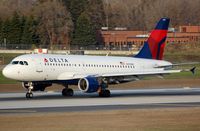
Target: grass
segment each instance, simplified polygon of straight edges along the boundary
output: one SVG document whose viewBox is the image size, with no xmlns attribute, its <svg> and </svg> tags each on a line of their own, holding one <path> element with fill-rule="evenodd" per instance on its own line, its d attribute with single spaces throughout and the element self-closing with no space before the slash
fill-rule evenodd
<svg viewBox="0 0 200 131">
<path fill-rule="evenodd" d="M 10 63 L 11 60 L 16 57 L 22 54 L 10 53 L 0 53 L 0 59 L 4 58 L 2 59 L 4 59 L 4 63 L 2 64 L 6 64 Z"/>
<path fill-rule="evenodd" d="M 200 130 L 200 125 L 199 127 L 200 119 L 200 107 L 189 107 L 187 108 L 167 108 L 145 109 L 116 110 L 91 111 L 89 112 L 77 112 L 55 113 L 37 113 L 15 114 L 9 114 L 5 115 L 1 114 L 0 117 L 0 130 L 4 131 L 8 131 L 12 130 L 19 131 L 23 130 L 30 131 L 63 131 L 120 131 L 122 130 L 127 131 L 170 131 L 174 130 L 183 131 L 195 131 Z"/>
<path fill-rule="evenodd" d="M 3 76 L 2 71 L 0 73 L 0 84 L 16 84 L 17 82 L 17 81 L 6 78 Z"/>
<path fill-rule="evenodd" d="M 180 73 L 176 73 L 164 76 L 165 79 L 175 79 L 188 78 L 192 79 L 199 78 L 200 78 L 200 72 L 196 72 L 194 75 L 190 72 L 182 72 Z"/>
</svg>

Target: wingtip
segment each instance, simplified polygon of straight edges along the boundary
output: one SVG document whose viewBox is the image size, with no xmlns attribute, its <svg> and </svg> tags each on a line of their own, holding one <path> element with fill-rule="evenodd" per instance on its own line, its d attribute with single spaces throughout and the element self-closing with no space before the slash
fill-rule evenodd
<svg viewBox="0 0 200 131">
<path fill-rule="evenodd" d="M 196 71 L 196 67 L 194 67 L 191 69 L 190 70 L 192 73 L 194 75 Z"/>
</svg>

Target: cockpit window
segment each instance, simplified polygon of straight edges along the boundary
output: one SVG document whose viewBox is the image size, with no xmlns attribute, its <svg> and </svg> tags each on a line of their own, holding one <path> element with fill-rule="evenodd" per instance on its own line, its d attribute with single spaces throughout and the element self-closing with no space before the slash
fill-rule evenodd
<svg viewBox="0 0 200 131">
<path fill-rule="evenodd" d="M 15 65 L 19 63 L 19 61 L 13 61 L 12 64 Z"/>
<path fill-rule="evenodd" d="M 19 62 L 20 65 L 24 65 L 24 62 L 22 61 Z"/>
<path fill-rule="evenodd" d="M 24 61 L 24 65 L 28 65 L 28 62 L 26 61 Z"/>
<path fill-rule="evenodd" d="M 12 61 L 11 64 L 14 65 L 20 64 L 21 65 L 28 65 L 28 62 L 26 61 Z"/>
</svg>

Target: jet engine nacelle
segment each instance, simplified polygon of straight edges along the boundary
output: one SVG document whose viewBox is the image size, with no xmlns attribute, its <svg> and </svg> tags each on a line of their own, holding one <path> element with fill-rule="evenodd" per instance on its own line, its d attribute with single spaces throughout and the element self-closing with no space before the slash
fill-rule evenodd
<svg viewBox="0 0 200 131">
<path fill-rule="evenodd" d="M 87 78 L 83 78 L 79 80 L 78 84 L 78 88 L 82 91 L 86 93 L 90 93 L 97 92 L 99 88 L 99 83 L 97 79 L 93 77 L 85 77 Z"/>
<path fill-rule="evenodd" d="M 32 91 L 44 91 L 46 87 L 53 85 L 51 84 L 53 83 L 39 82 L 33 82 L 32 84 L 33 88 Z M 22 86 L 27 89 L 28 89 L 30 85 L 29 84 L 28 82 L 22 82 Z"/>
</svg>

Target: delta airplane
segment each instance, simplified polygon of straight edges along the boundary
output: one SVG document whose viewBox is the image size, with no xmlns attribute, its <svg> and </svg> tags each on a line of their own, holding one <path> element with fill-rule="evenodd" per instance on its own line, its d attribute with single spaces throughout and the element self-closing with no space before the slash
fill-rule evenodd
<svg viewBox="0 0 200 131">
<path fill-rule="evenodd" d="M 24 88 L 27 89 L 26 98 L 33 98 L 33 91 L 44 91 L 46 87 L 50 86 L 54 83 L 63 85 L 65 87 L 62 91 L 62 96 L 73 96 L 73 90 L 67 87 L 70 85 L 77 85 L 80 90 L 86 93 L 98 92 L 101 97 L 110 97 L 110 92 L 108 89 L 108 84 L 115 84 L 137 80 L 141 78 L 141 77 L 154 75 L 155 76 L 161 76 L 167 74 L 181 72 L 181 70 L 172 70 L 173 64 L 163 60 L 163 55 L 165 44 L 169 23 L 169 18 L 161 18 L 157 24 L 155 28 L 151 33 L 150 36 L 138 54 L 132 57 L 124 57 L 104 56 L 66 55 L 44 54 L 28 54 L 19 56 L 13 59 L 3 70 L 3 75 L 8 78 L 16 80 L 21 81 Z"/>
</svg>

